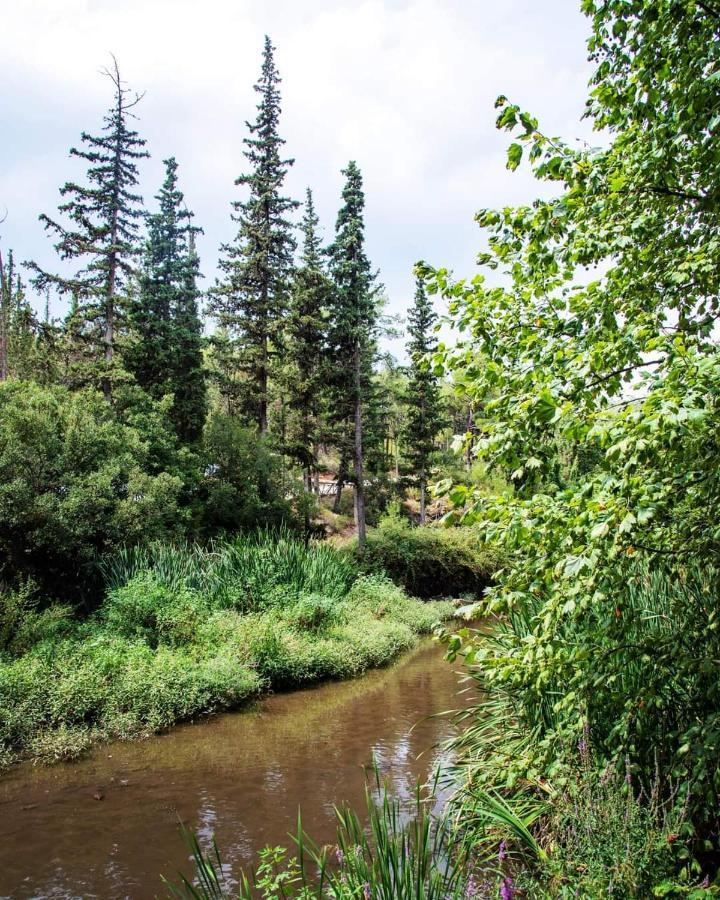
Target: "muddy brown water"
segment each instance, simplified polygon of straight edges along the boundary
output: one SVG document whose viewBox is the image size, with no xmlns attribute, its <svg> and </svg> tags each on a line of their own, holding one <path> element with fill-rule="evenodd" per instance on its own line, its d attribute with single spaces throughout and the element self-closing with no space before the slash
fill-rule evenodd
<svg viewBox="0 0 720 900">
<path fill-rule="evenodd" d="M 425 780 L 442 760 L 441 744 L 453 734 L 452 720 L 435 714 L 466 704 L 470 696 L 437 645 L 428 640 L 393 665 L 348 682 L 332 683 L 267 697 L 249 709 L 179 726 L 166 734 L 143 741 L 102 746 L 82 761 L 53 767 L 22 765 L 0 779 L 0 898 L 149 898 L 168 895 L 159 876 L 176 879 L 179 870 L 190 875 L 189 854 L 179 834 L 179 820 L 195 830 L 206 845 L 214 834 L 233 878 L 255 861 L 257 851 L 267 845 L 287 845 L 301 807 L 304 826 L 317 842 L 332 842 L 335 831 L 334 805 L 345 802 L 364 808 L 365 769 L 375 758 L 395 793 L 409 802 L 418 779 Z"/>
</svg>

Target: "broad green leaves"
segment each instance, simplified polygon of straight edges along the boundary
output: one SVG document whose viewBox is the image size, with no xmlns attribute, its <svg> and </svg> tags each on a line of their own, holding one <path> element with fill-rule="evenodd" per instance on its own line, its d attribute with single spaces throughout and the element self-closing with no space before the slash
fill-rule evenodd
<svg viewBox="0 0 720 900">
<path fill-rule="evenodd" d="M 524 766 L 552 766 L 554 755 L 588 719 L 606 752 L 623 752 L 645 762 L 658 735 L 665 734 L 667 754 L 689 755 L 683 735 L 692 718 L 679 712 L 671 728 L 665 682 L 694 710 L 704 741 L 718 732 L 699 687 L 717 652 L 708 619 L 717 612 L 714 598 L 697 611 L 670 597 L 692 560 L 705 568 L 717 562 L 720 547 L 717 523 L 720 369 L 715 323 L 720 315 L 720 151 L 712 131 L 719 121 L 720 19 L 708 4 L 667 0 L 588 0 L 582 5 L 594 24 L 588 47 L 595 64 L 587 113 L 612 139 L 606 149 L 576 148 L 542 133 L 536 120 L 501 96 L 497 126 L 513 134 L 506 161 L 510 170 L 528 162 L 539 180 L 561 186 L 560 197 L 477 214 L 488 245 L 479 262 L 496 274 L 453 283 L 446 270 L 423 270 L 430 291 L 444 296 L 460 338 L 455 347 L 439 349 L 438 360 L 479 410 L 477 452 L 489 469 L 499 469 L 513 486 L 504 496 L 489 497 L 458 487 L 449 492 L 467 522 L 475 524 L 487 540 L 502 545 L 511 562 L 488 597 L 488 610 L 507 615 L 508 629 L 497 645 L 475 657 L 486 686 L 510 697 L 536 742 Z M 719 780 L 716 766 L 699 749 L 694 768 L 678 762 L 676 777 Z M 649 573 L 660 578 L 661 567 L 668 575 L 647 592 Z M 685 628 L 692 641 L 667 635 Z M 629 634 L 637 646 L 626 651 Z"/>
</svg>

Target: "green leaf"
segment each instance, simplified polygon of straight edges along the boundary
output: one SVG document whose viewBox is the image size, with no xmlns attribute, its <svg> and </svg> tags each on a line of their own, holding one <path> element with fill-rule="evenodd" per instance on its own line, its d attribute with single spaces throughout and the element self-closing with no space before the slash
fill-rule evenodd
<svg viewBox="0 0 720 900">
<path fill-rule="evenodd" d="M 522 159 L 523 149 L 519 143 L 515 142 L 509 146 L 507 153 L 507 168 L 513 171 L 517 169 Z"/>
</svg>

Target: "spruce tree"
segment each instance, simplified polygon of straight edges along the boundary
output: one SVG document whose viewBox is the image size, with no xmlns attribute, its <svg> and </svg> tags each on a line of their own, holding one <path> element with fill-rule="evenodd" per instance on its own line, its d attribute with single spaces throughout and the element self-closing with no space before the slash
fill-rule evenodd
<svg viewBox="0 0 720 900">
<path fill-rule="evenodd" d="M 430 300 L 425 291 L 422 279 L 418 278 L 413 306 L 408 315 L 408 330 L 410 338 L 407 348 L 410 359 L 409 381 L 406 395 L 407 415 L 405 426 L 405 440 L 415 479 L 420 489 L 420 522 L 424 525 L 426 516 L 426 495 L 430 459 L 438 433 L 444 425 L 442 406 L 437 379 L 433 372 L 430 357 L 437 348 L 433 327 L 437 319 Z"/>
<path fill-rule="evenodd" d="M 51 383 L 56 377 L 57 355 L 56 351 L 57 335 L 55 326 L 48 320 L 41 322 L 27 297 L 24 283 L 16 269 L 13 251 L 9 250 L 6 263 L 0 252 L 0 382 L 10 377 L 26 380 L 35 380 L 41 383 Z"/>
<path fill-rule="evenodd" d="M 274 62 L 274 49 L 269 39 L 265 37 L 261 76 L 254 89 L 261 95 L 255 124 L 246 123 L 251 135 L 244 139 L 244 154 L 250 164 L 250 171 L 236 179 L 235 184 L 249 188 L 248 200 L 233 202 L 233 220 L 240 226 L 234 243 L 222 245 L 219 266 L 223 276 L 211 293 L 210 307 L 220 327 L 233 343 L 238 366 L 247 373 L 253 385 L 254 413 L 260 433 L 265 435 L 268 425 L 268 386 L 272 365 L 272 352 L 286 312 L 295 243 L 287 215 L 299 205 L 282 194 L 282 185 L 289 167 L 295 161 L 281 158 L 281 148 L 285 142 L 278 134 L 280 111 L 280 78 Z"/>
<path fill-rule="evenodd" d="M 296 425 L 293 435 L 293 453 L 302 463 L 306 489 L 310 492 L 312 485 L 312 472 L 320 430 L 320 418 L 327 373 L 326 336 L 328 311 L 332 295 L 332 284 L 324 270 L 322 249 L 317 229 L 319 221 L 315 211 L 312 193 L 308 187 L 302 224 L 303 244 L 300 264 L 295 274 L 287 323 L 287 337 L 285 358 L 289 405 L 296 415 Z"/>
<path fill-rule="evenodd" d="M 9 373 L 9 340 L 11 305 L 11 282 L 8 280 L 2 254 L 0 250 L 0 381 L 7 380 Z M 12 257 L 10 257 L 10 266 L 12 263 Z"/>
<path fill-rule="evenodd" d="M 190 231 L 188 248 L 189 256 L 184 289 L 179 296 L 175 311 L 175 349 L 174 370 L 175 382 L 173 386 L 174 400 L 172 414 L 177 432 L 182 441 L 193 442 L 200 438 L 206 419 L 208 407 L 206 372 L 203 353 L 203 325 L 199 307 L 199 292 L 197 285 L 199 262 L 196 250 L 194 233 Z"/>
<path fill-rule="evenodd" d="M 71 148 L 70 155 L 88 162 L 87 185 L 67 182 L 59 191 L 66 200 L 58 208 L 70 222 L 67 226 L 43 214 L 39 217 L 47 230 L 57 237 L 55 248 L 61 259 L 77 261 L 81 266 L 72 277 L 47 272 L 34 263 L 29 264 L 36 273 L 34 281 L 39 289 L 54 288 L 62 294 L 71 294 L 76 298 L 82 325 L 80 332 L 94 361 L 103 391 L 108 399 L 111 397 L 116 339 L 122 316 L 122 294 L 134 271 L 133 262 L 138 251 L 137 232 L 142 213 L 142 198 L 133 191 L 138 182 L 137 160 L 150 155 L 143 149 L 145 142 L 129 124 L 133 109 L 142 98 L 123 85 L 116 60 L 112 69 L 106 71 L 114 86 L 114 103 L 104 118 L 103 135 L 97 136 L 82 132 L 83 149 Z"/>
<path fill-rule="evenodd" d="M 342 192 L 343 205 L 339 212 L 336 225 L 336 237 L 330 251 L 334 293 L 332 315 L 332 349 L 336 366 L 334 406 L 350 430 L 340 436 L 341 471 L 351 453 L 355 490 L 355 517 L 360 550 L 364 548 L 366 535 L 365 518 L 363 435 L 363 406 L 371 390 L 373 361 L 378 321 L 377 291 L 364 245 L 364 198 L 362 176 L 356 163 L 352 160 L 341 173 L 347 178 Z M 339 481 L 343 474 L 340 470 Z"/>
<path fill-rule="evenodd" d="M 193 214 L 186 208 L 183 193 L 178 189 L 177 162 L 173 157 L 165 160 L 166 174 L 164 182 L 157 196 L 160 210 L 148 217 L 148 233 L 138 285 L 129 305 L 129 325 L 134 337 L 126 352 L 127 366 L 141 386 L 155 398 L 172 393 L 174 398 L 171 417 L 180 438 L 185 441 L 197 440 L 202 430 L 206 411 L 206 394 L 202 355 L 202 327 L 198 310 L 198 259 L 195 247 L 195 235 L 201 230 L 192 224 Z"/>
</svg>

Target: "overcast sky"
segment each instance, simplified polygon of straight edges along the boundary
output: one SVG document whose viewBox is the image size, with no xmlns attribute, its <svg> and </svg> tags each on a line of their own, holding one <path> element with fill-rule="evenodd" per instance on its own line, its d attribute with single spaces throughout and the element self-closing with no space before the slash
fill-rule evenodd
<svg viewBox="0 0 720 900">
<path fill-rule="evenodd" d="M 478 208 L 531 200 L 538 192 L 526 170 L 510 173 L 504 168 L 508 134 L 495 131 L 493 101 L 501 92 L 535 114 L 546 132 L 591 140 L 589 125 L 581 120 L 589 73 L 585 45 L 589 22 L 580 14 L 577 0 L 229 0 L 17 0 L 4 7 L 0 32 L 0 122 L 0 212 L 8 210 L 0 231 L 0 245 L 52 269 L 55 265 L 51 241 L 38 222 L 39 212 L 55 213 L 63 181 L 83 179 L 82 162 L 67 157 L 83 129 L 96 134 L 111 97 L 111 84 L 99 73 L 113 51 L 128 85 L 144 93 L 137 125 L 153 157 L 142 164 L 141 190 L 150 208 L 163 174 L 162 160 L 173 154 L 179 162 L 180 186 L 205 233 L 199 245 L 206 287 L 214 280 L 218 244 L 234 237 L 228 203 L 242 194 L 232 180 L 246 168 L 241 146 L 247 119 L 254 119 L 256 96 L 251 87 L 258 78 L 264 33 L 271 35 L 283 84 L 281 133 L 295 162 L 288 179 L 288 192 L 300 199 L 311 185 L 327 240 L 332 235 L 342 182 L 340 170 L 352 157 L 364 172 L 368 253 L 386 286 L 392 312 L 403 314 L 413 294 L 412 264 L 420 258 L 452 268 L 458 275 L 473 275 L 481 235 L 472 218 Z"/>
</svg>

